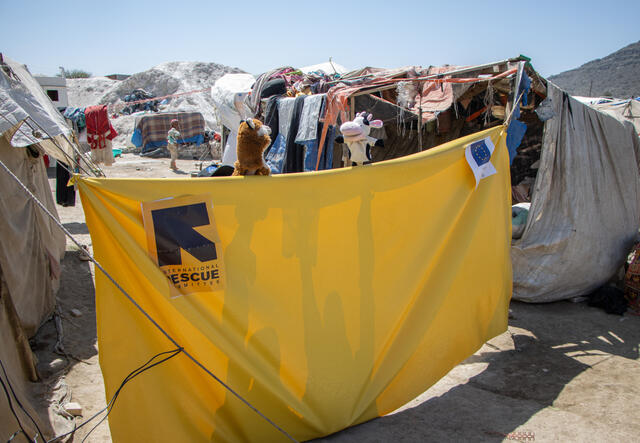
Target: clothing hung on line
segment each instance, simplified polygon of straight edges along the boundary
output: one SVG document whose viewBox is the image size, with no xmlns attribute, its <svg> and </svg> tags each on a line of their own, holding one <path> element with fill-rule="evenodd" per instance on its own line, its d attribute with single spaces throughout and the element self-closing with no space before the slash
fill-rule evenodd
<svg viewBox="0 0 640 443">
<path fill-rule="evenodd" d="M 325 95 L 312 95 L 293 98 L 283 98 L 273 97 L 268 100 L 265 109 L 265 122 L 272 130 L 271 138 L 272 143 L 265 152 L 265 159 L 274 174 L 310 171 L 316 170 L 318 151 L 318 139 L 322 131 L 322 123 L 318 122 L 325 105 Z M 318 169 L 328 169 L 332 168 L 333 137 L 325 140 L 325 149 L 321 156 L 321 161 Z"/>
<path fill-rule="evenodd" d="M 71 206 L 75 206 L 76 191 L 74 186 L 67 186 L 71 176 L 69 172 L 70 167 L 67 165 L 57 161 L 56 166 L 56 203 L 64 207 Z"/>
<path fill-rule="evenodd" d="M 109 121 L 106 105 L 90 106 L 85 109 L 85 118 L 87 130 L 87 140 L 91 148 L 91 156 L 93 161 L 97 163 L 102 163 L 106 166 L 111 166 L 114 162 L 112 146 L 112 141 L 118 134 Z"/>
</svg>

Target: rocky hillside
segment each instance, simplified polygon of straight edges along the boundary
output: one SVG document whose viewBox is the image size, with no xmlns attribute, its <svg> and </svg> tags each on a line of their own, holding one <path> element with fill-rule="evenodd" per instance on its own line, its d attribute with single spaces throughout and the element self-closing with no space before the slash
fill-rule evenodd
<svg viewBox="0 0 640 443">
<path fill-rule="evenodd" d="M 85 107 L 100 104 L 115 104 L 123 102 L 124 96 L 129 94 L 136 89 L 143 89 L 157 97 L 207 88 L 213 86 L 216 80 L 227 73 L 242 73 L 242 70 L 214 63 L 192 62 L 168 62 L 154 67 L 146 71 L 135 74 L 123 81 L 112 80 L 105 77 L 93 77 L 85 79 L 67 79 L 67 87 L 70 106 L 79 107 Z M 172 98 L 167 105 L 163 105 L 161 110 L 169 112 L 180 111 L 198 111 L 202 113 L 209 129 L 216 129 L 217 124 L 212 102 L 209 91 Z M 120 135 L 114 141 L 117 146 L 126 146 L 130 141 L 136 114 L 112 118 L 112 123 Z"/>
<path fill-rule="evenodd" d="M 601 59 L 592 60 L 578 68 L 548 77 L 551 81 L 573 95 L 584 96 L 610 96 L 618 98 L 640 97 L 640 41 L 629 45 Z"/>
</svg>

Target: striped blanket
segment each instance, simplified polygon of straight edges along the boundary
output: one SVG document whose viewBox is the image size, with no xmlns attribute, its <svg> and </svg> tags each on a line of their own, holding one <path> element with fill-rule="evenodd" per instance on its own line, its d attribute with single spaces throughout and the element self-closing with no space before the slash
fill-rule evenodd
<svg viewBox="0 0 640 443">
<path fill-rule="evenodd" d="M 170 128 L 170 123 L 172 119 L 177 119 L 179 123 L 178 129 L 183 138 L 178 140 L 181 143 L 192 143 L 201 144 L 204 140 L 205 122 L 201 113 L 197 112 L 178 112 L 176 113 L 160 113 L 141 116 L 136 119 L 134 132 L 131 140 L 134 145 L 138 147 L 143 147 L 142 152 L 147 152 L 156 148 L 167 145 L 167 133 Z"/>
</svg>

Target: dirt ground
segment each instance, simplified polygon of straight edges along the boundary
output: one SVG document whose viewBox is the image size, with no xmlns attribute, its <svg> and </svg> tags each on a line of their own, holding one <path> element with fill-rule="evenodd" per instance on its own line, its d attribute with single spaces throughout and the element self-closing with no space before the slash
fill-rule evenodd
<svg viewBox="0 0 640 443">
<path fill-rule="evenodd" d="M 508 331 L 490 341 L 426 392 L 395 412 L 320 440 L 329 442 L 504 441 L 636 441 L 640 432 L 640 317 L 628 313 L 623 316 L 611 315 L 582 303 L 562 302 L 540 305 L 512 302 Z M 81 260 L 78 248 L 67 240 L 67 251 L 62 264 L 62 278 L 58 301 L 66 358 L 52 351 L 58 335 L 53 319 L 46 323 L 32 342 L 45 383 L 40 384 L 42 392 L 42 409 L 52 402 L 76 401 L 83 406 L 83 415 L 75 420 L 78 425 L 105 407 L 105 393 L 98 358 L 95 318 L 93 265 Z M 168 168 L 169 159 L 144 159 L 133 154 L 124 154 L 112 167 L 104 169 L 108 177 L 176 177 Z M 57 207 L 62 223 L 77 239 L 91 250 L 91 241 L 78 197 L 75 207 Z M 111 442 L 106 420 L 94 430 L 86 441 Z M 186 176 L 197 169 L 196 160 L 178 160 L 179 174 Z M 71 428 L 71 421 L 53 413 L 49 415 L 60 431 Z M 94 423 L 78 430 L 72 441 L 82 441 Z M 51 185 L 55 191 L 55 179 L 50 179 Z"/>
</svg>

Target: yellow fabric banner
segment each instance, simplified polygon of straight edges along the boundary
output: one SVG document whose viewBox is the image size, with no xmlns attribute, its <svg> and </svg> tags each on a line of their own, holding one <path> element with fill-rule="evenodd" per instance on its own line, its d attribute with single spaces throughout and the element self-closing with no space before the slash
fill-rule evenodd
<svg viewBox="0 0 640 443">
<path fill-rule="evenodd" d="M 506 330 L 512 278 L 509 249 L 511 229 L 509 162 L 504 128 L 498 127 L 407 157 L 356 168 L 265 177 L 225 177 L 206 179 L 79 179 L 78 184 L 96 258 L 114 278 L 177 342 L 244 398 L 298 440 L 317 438 L 390 412 L 419 395 L 490 338 Z M 109 419 L 114 442 L 161 441 L 286 441 L 285 437 L 181 353 L 130 381 L 120 394 Z M 100 271 L 95 272 L 100 360 L 109 399 L 125 377 L 156 354 L 175 347 L 132 305 Z M 465 158 L 465 146 L 489 136 L 496 147 L 490 160 L 498 171 L 478 183 Z"/>
</svg>

